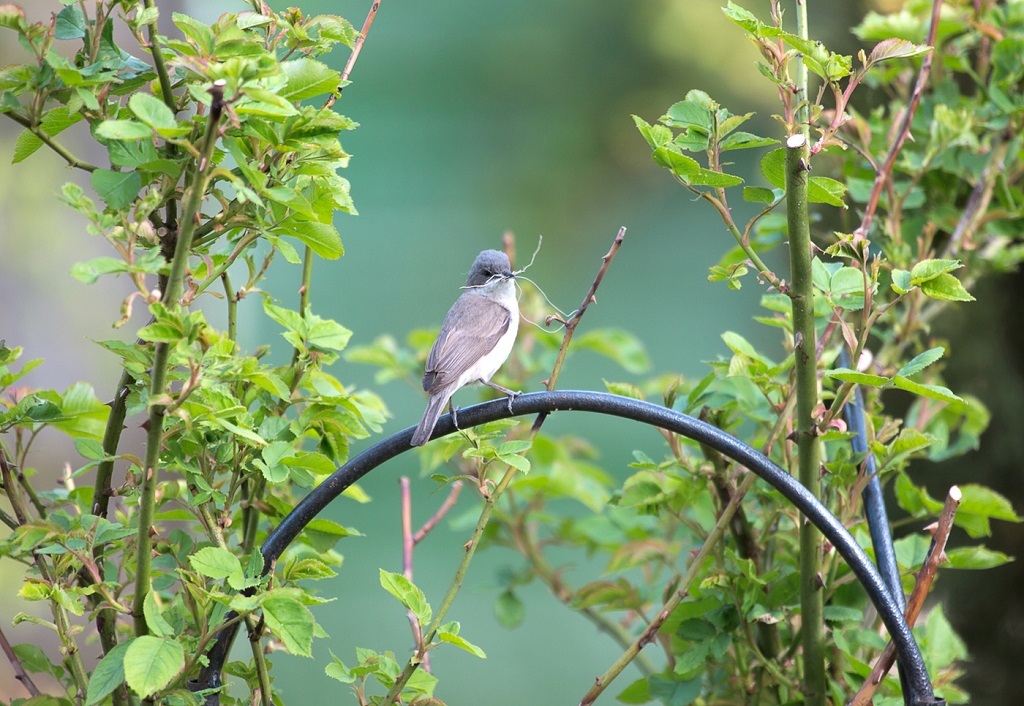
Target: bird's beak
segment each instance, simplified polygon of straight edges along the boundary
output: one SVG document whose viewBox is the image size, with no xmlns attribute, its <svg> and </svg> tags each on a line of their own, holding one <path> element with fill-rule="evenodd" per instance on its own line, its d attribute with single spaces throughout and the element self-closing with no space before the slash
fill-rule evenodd
<svg viewBox="0 0 1024 706">
<path fill-rule="evenodd" d="M 515 279 L 516 276 L 514 272 L 508 271 L 502 273 L 502 277 L 505 279 Z"/>
</svg>

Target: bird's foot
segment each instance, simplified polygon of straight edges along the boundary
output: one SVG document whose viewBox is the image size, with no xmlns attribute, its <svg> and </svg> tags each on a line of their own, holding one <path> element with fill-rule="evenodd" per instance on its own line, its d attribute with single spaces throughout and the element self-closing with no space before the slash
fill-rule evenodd
<svg viewBox="0 0 1024 706">
<path fill-rule="evenodd" d="M 512 406 L 515 398 L 522 394 L 522 392 L 513 390 L 488 380 L 483 383 L 503 393 L 507 396 L 507 407 L 510 414 L 514 413 Z"/>
<path fill-rule="evenodd" d="M 459 407 L 449 402 L 449 410 L 453 425 L 456 429 L 460 429 L 458 422 L 458 413 Z"/>
<path fill-rule="evenodd" d="M 523 393 L 520 391 L 513 391 L 509 390 L 507 393 L 507 408 L 510 414 L 514 414 L 513 407 L 513 403 L 516 398 Z"/>
</svg>

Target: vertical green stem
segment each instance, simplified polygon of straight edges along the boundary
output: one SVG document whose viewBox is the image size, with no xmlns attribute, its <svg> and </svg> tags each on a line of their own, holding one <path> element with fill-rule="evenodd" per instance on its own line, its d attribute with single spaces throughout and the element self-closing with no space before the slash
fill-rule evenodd
<svg viewBox="0 0 1024 706">
<path fill-rule="evenodd" d="M 809 140 L 809 103 L 807 67 L 802 58 L 798 56 L 796 64 L 796 86 L 798 90 L 798 107 L 796 115 L 800 132 Z M 796 0 L 796 10 L 797 34 L 806 41 L 809 37 L 807 8 L 808 0 Z"/>
<path fill-rule="evenodd" d="M 155 513 L 155 499 L 157 483 L 157 470 L 162 442 L 165 405 L 159 401 L 165 396 L 170 346 L 166 343 L 158 343 L 155 349 L 151 376 L 147 438 L 138 514 L 135 590 L 132 611 L 136 636 L 149 634 L 142 607 L 151 585 L 152 545 L 150 531 Z M 199 159 L 185 203 L 170 270 L 162 300 L 170 308 L 177 308 L 183 289 L 183 284 L 201 205 L 206 191 L 211 163 L 224 106 L 223 93 L 226 82 L 218 79 L 209 90 L 213 97 Z"/>
<path fill-rule="evenodd" d="M 158 77 L 162 95 L 162 99 L 173 112 L 177 112 L 168 72 L 163 57 L 158 35 L 157 19 L 155 17 L 148 27 L 148 34 L 150 42 L 150 47 Z M 144 4 L 147 9 L 153 9 L 155 0 L 144 0 Z"/>
<path fill-rule="evenodd" d="M 816 497 L 820 499 L 820 450 L 814 412 L 818 404 L 816 342 L 814 320 L 808 198 L 808 172 L 809 146 L 807 138 L 800 132 L 787 139 L 786 155 L 787 212 L 790 244 L 791 276 L 790 292 L 795 340 L 796 430 L 799 481 Z M 822 561 L 820 532 L 809 522 L 803 521 L 800 528 L 800 578 L 805 702 L 813 706 L 824 706 L 826 691 L 822 613 L 823 600 L 820 573 Z"/>
</svg>

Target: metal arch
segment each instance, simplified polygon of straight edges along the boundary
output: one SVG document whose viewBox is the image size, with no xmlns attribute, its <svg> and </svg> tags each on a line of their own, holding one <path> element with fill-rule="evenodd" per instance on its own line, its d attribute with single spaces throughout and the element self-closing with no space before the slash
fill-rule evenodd
<svg viewBox="0 0 1024 706">
<path fill-rule="evenodd" d="M 945 701 L 936 698 L 920 651 L 898 604 L 869 558 L 842 524 L 792 476 L 759 452 L 718 428 L 687 415 L 655 404 L 607 393 L 587 391 L 552 391 L 522 394 L 513 399 L 511 412 L 505 397 L 459 410 L 460 426 L 467 428 L 510 417 L 558 411 L 584 411 L 630 419 L 678 433 L 708 446 L 746 467 L 778 490 L 816 526 L 847 562 L 865 590 L 890 634 L 905 671 L 909 693 L 903 693 L 907 706 L 941 706 Z M 307 495 L 271 533 L 261 549 L 267 571 L 309 522 L 349 486 L 386 461 L 408 450 L 414 427 L 410 427 L 379 442 L 352 459 Z M 192 688 L 199 691 L 221 686 L 221 670 L 238 629 L 238 623 L 222 631 L 209 654 L 209 663 Z M 438 438 L 458 431 L 448 414 L 438 421 L 431 438 Z M 207 704 L 219 702 L 217 693 L 207 699 Z"/>
</svg>

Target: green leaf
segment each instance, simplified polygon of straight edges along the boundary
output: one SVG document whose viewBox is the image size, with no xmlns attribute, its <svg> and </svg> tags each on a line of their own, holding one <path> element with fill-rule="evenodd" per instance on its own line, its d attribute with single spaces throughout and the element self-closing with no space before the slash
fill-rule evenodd
<svg viewBox="0 0 1024 706">
<path fill-rule="evenodd" d="M 307 58 L 301 58 L 281 63 L 281 68 L 287 78 L 287 82 L 284 88 L 280 91 L 280 95 L 290 101 L 298 101 L 324 94 L 335 92 L 339 88 L 340 78 L 340 73 L 331 69 L 323 63 Z"/>
<path fill-rule="evenodd" d="M 330 319 L 323 319 L 315 315 L 307 315 L 308 325 L 305 340 L 309 347 L 325 350 L 341 351 L 346 347 L 353 331 Z"/>
<path fill-rule="evenodd" d="M 181 30 L 183 34 L 193 41 L 202 52 L 207 55 L 212 53 L 215 45 L 215 38 L 213 32 L 209 26 L 184 14 L 176 12 L 172 14 L 172 20 L 177 27 Z"/>
<path fill-rule="evenodd" d="M 78 112 L 71 114 L 66 106 L 58 106 L 44 113 L 39 125 L 40 130 L 51 137 L 56 136 L 72 125 L 83 119 L 83 115 Z M 12 163 L 17 163 L 22 161 L 42 147 L 44 143 L 41 138 L 28 130 L 24 130 L 19 136 L 16 142 Z"/>
<path fill-rule="evenodd" d="M 62 396 L 60 408 L 64 418 L 52 422 L 53 426 L 73 437 L 84 437 L 94 439 L 101 439 L 105 431 L 106 422 L 109 415 L 110 408 L 97 397 L 92 386 L 86 383 L 76 383 L 67 389 Z"/>
<path fill-rule="evenodd" d="M 770 189 L 762 187 L 757 187 L 745 186 L 743 190 L 743 197 L 745 201 L 752 203 L 760 203 L 769 204 L 774 203 L 777 199 L 776 192 Z"/>
<path fill-rule="evenodd" d="M 706 100 L 706 94 L 691 91 L 685 100 L 676 103 L 670 107 L 662 120 L 668 125 L 687 129 L 696 128 L 706 134 L 712 130 L 712 115 Z"/>
<path fill-rule="evenodd" d="M 654 162 L 660 166 L 667 168 L 677 175 L 689 181 L 689 177 L 702 170 L 697 161 L 690 157 L 681 153 L 678 148 L 670 145 L 668 146 L 656 148 L 652 153 L 652 158 Z"/>
<path fill-rule="evenodd" d="M 904 39 L 890 38 L 881 41 L 873 48 L 868 57 L 868 65 L 891 59 L 915 57 L 925 55 L 933 50 L 929 45 L 918 45 Z"/>
<path fill-rule="evenodd" d="M 178 126 L 173 112 L 163 101 L 148 93 L 134 93 L 129 100 L 128 105 L 131 110 L 141 122 L 155 129 L 166 128 L 177 128 Z"/>
<path fill-rule="evenodd" d="M 90 677 L 86 695 L 85 706 L 92 706 L 100 702 L 125 681 L 124 657 L 127 650 L 134 640 L 130 639 L 115 646 L 98 663 Z"/>
<path fill-rule="evenodd" d="M 762 137 L 745 132 L 736 132 L 730 134 L 718 144 L 721 151 L 754 148 L 777 144 L 778 140 L 770 138 Z"/>
<path fill-rule="evenodd" d="M 641 134 L 645 139 L 653 150 L 657 149 L 666 145 L 672 141 L 673 137 L 671 130 L 661 125 L 651 125 L 636 115 L 632 115 L 633 120 Z"/>
<path fill-rule="evenodd" d="M 613 360 L 630 373 L 637 374 L 646 372 L 650 366 L 650 361 L 639 339 L 624 330 L 614 329 L 599 329 L 590 331 L 583 335 L 573 339 L 572 344 L 573 348 L 590 350 Z"/>
<path fill-rule="evenodd" d="M 919 285 L 946 273 L 951 272 L 964 266 L 959 260 L 941 259 L 930 259 L 916 263 L 913 267 L 910 273 L 912 285 Z"/>
<path fill-rule="evenodd" d="M 425 625 L 429 623 L 432 617 L 432 610 L 422 591 L 403 575 L 379 569 L 381 586 L 397 599 L 418 618 L 421 624 Z"/>
<path fill-rule="evenodd" d="M 998 551 L 991 550 L 983 546 L 967 546 L 954 549 L 947 549 L 946 554 L 951 568 L 973 570 L 994 568 L 1005 564 L 1014 561 L 1014 558 Z"/>
<path fill-rule="evenodd" d="M 922 647 L 923 654 L 930 669 L 939 670 L 952 665 L 955 661 L 967 658 L 968 654 L 966 646 L 954 630 L 945 615 L 941 604 L 937 604 L 931 611 L 925 624 L 926 638 Z"/>
<path fill-rule="evenodd" d="M 812 203 L 823 203 L 840 208 L 845 208 L 845 204 L 843 198 L 846 192 L 846 186 L 841 182 L 830 178 L 811 176 L 808 182 L 808 200 Z"/>
<path fill-rule="evenodd" d="M 97 169 L 91 173 L 90 180 L 95 190 L 112 210 L 121 210 L 132 204 L 142 187 L 142 181 L 140 173 L 136 171 L 119 172 L 103 169 Z"/>
<path fill-rule="evenodd" d="M 128 264 L 122 260 L 110 257 L 98 257 L 84 262 L 77 262 L 72 266 L 70 274 L 81 282 L 88 284 L 95 283 L 102 275 L 124 272 L 128 270 Z"/>
<path fill-rule="evenodd" d="M 301 656 L 311 657 L 312 642 L 315 622 L 307 607 L 295 599 L 287 595 L 273 595 L 263 601 L 262 605 L 267 626 L 282 640 L 290 653 Z"/>
<path fill-rule="evenodd" d="M 692 185 L 703 186 L 709 186 L 713 188 L 726 188 L 739 185 L 743 183 L 743 178 L 722 172 L 701 168 L 696 171 L 685 175 L 681 175 L 686 181 Z"/>
<path fill-rule="evenodd" d="M 163 616 L 158 605 L 155 591 L 149 591 L 146 595 L 143 606 L 146 623 L 149 628 L 150 632 L 158 637 L 172 637 L 176 634 L 173 628 Z"/>
<path fill-rule="evenodd" d="M 141 140 L 153 137 L 153 130 L 145 124 L 132 120 L 105 120 L 95 128 L 95 135 L 100 138 L 111 140 Z"/>
<path fill-rule="evenodd" d="M 1020 521 L 1009 500 L 997 492 L 987 487 L 976 484 L 968 484 L 959 487 L 963 494 L 958 513 L 980 515 L 988 518 L 1014 522 Z"/>
<path fill-rule="evenodd" d="M 856 268 L 844 266 L 831 275 L 829 286 L 830 301 L 836 306 L 851 311 L 857 311 L 863 309 L 865 301 L 865 282 L 864 273 Z"/>
<path fill-rule="evenodd" d="M 946 273 L 924 282 L 920 285 L 922 291 L 931 298 L 944 301 L 968 302 L 976 300 L 963 286 L 959 279 L 953 275 Z"/>
<path fill-rule="evenodd" d="M 333 225 L 290 217 L 281 223 L 278 228 L 283 234 L 293 237 L 309 247 L 320 257 L 331 260 L 336 259 L 345 253 L 340 236 Z"/>
<path fill-rule="evenodd" d="M 898 295 L 904 295 L 916 286 L 912 283 L 910 271 L 896 269 L 892 271 L 891 280 L 892 278 L 891 287 Z"/>
<path fill-rule="evenodd" d="M 344 684 L 350 684 L 354 683 L 356 678 L 338 657 L 331 651 L 332 662 L 325 667 L 325 674 L 330 677 Z"/>
<path fill-rule="evenodd" d="M 147 635 L 135 638 L 128 647 L 124 657 L 124 675 L 129 686 L 143 698 L 148 698 L 169 684 L 181 671 L 185 665 L 185 658 L 183 646 L 174 640 Z"/>
<path fill-rule="evenodd" d="M 763 156 L 760 162 L 760 167 L 762 174 L 769 183 L 778 188 L 785 189 L 785 152 L 784 148 L 779 148 L 769 152 Z"/>
<path fill-rule="evenodd" d="M 876 387 L 886 387 L 890 382 L 889 378 L 882 376 L 861 372 L 847 368 L 838 368 L 825 371 L 825 375 L 831 378 L 845 382 Z"/>
<path fill-rule="evenodd" d="M 525 617 L 525 606 L 522 601 L 512 590 L 505 590 L 498 598 L 495 604 L 495 616 L 499 623 L 501 625 L 507 629 L 513 629 L 521 625 Z"/>
<path fill-rule="evenodd" d="M 54 27 L 54 38 L 60 40 L 67 40 L 83 38 L 86 34 L 86 19 L 81 9 L 76 5 L 69 5 L 61 10 L 56 16 Z"/>
<path fill-rule="evenodd" d="M 438 638 L 443 642 L 452 644 L 482 659 L 486 659 L 486 654 L 482 649 L 466 640 L 455 632 L 445 631 L 444 626 L 438 632 Z"/>
<path fill-rule="evenodd" d="M 909 378 L 926 368 L 941 358 L 944 353 L 944 348 L 940 347 L 936 347 L 928 350 L 916 356 L 899 370 L 897 374 Z"/>
<path fill-rule="evenodd" d="M 954 402 L 963 403 L 963 399 L 954 394 L 949 389 L 942 386 L 921 384 L 910 380 L 900 375 L 896 375 L 893 379 L 893 384 L 898 388 L 925 397 L 945 402 L 953 403 Z"/>
<path fill-rule="evenodd" d="M 189 563 L 194 571 L 202 575 L 216 580 L 225 579 L 234 576 L 243 576 L 240 560 L 228 550 L 213 546 L 200 549 L 188 557 Z"/>
</svg>

